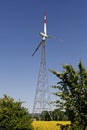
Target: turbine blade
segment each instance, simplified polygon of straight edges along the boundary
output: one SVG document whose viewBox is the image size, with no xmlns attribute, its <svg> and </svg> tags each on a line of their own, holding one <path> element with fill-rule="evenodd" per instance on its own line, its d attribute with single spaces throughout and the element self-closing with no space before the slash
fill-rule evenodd
<svg viewBox="0 0 87 130">
<path fill-rule="evenodd" d="M 48 38 L 56 39 L 56 37 L 48 35 L 47 34 Z"/>
<path fill-rule="evenodd" d="M 58 38 L 57 38 L 53 36 L 47 35 L 48 38 L 51 38 L 59 41 L 62 42 L 65 40 Z"/>
<path fill-rule="evenodd" d="M 46 12 L 44 15 L 44 33 L 47 34 L 46 22 Z"/>
<path fill-rule="evenodd" d="M 34 55 L 37 51 L 41 45 L 44 41 L 45 40 L 42 40 L 37 47 L 33 53 L 32 56 L 34 56 Z"/>
</svg>

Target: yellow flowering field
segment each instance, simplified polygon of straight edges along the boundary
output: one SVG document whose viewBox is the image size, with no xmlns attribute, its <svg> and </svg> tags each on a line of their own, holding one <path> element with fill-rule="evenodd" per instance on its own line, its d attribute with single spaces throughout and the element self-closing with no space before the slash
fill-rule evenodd
<svg viewBox="0 0 87 130">
<path fill-rule="evenodd" d="M 34 130 L 60 130 L 60 125 L 57 126 L 57 124 L 60 124 L 65 125 L 70 124 L 70 121 L 33 121 L 32 126 L 33 124 Z"/>
</svg>

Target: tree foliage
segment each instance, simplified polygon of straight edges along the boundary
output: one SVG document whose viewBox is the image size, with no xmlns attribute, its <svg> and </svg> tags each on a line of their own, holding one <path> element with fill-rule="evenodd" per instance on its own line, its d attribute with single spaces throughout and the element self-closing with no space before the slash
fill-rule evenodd
<svg viewBox="0 0 87 130">
<path fill-rule="evenodd" d="M 87 70 L 83 65 L 81 61 L 80 61 L 78 65 L 78 70 L 77 70 L 71 65 L 63 65 L 63 71 L 64 72 L 60 73 L 56 71 L 52 70 L 50 71 L 58 77 L 58 81 L 57 85 L 56 85 L 52 87 L 56 89 L 56 91 L 55 95 L 59 97 L 57 101 L 56 102 L 57 107 L 60 109 L 65 110 L 65 111 L 67 115 L 69 120 L 71 120 L 72 124 L 74 124 L 73 128 L 74 127 L 77 127 L 78 130 L 82 129 L 85 130 L 85 129 L 87 125 Z"/>
<path fill-rule="evenodd" d="M 8 130 L 32 130 L 31 121 L 32 123 L 28 110 L 26 108 L 22 107 L 22 102 L 18 101 L 19 102 L 15 102 L 14 99 L 9 97 L 10 96 L 4 95 L 4 97 L 2 98 L 0 98 L 0 124 L 1 126 L 5 126 L 7 129 Z"/>
<path fill-rule="evenodd" d="M 65 112 L 66 111 L 62 111 L 58 109 L 56 109 L 52 111 L 52 119 L 56 121 L 63 121 L 67 120 L 67 116 Z"/>
<path fill-rule="evenodd" d="M 40 114 L 40 119 L 46 121 L 53 121 L 51 120 L 58 121 L 62 121 L 67 120 L 67 116 L 65 112 L 66 111 L 62 111 L 58 109 L 54 109 L 53 111 L 42 111 L 41 116 Z"/>
<path fill-rule="evenodd" d="M 41 120 L 47 121 L 50 121 L 51 119 L 51 111 L 47 112 L 49 111 L 42 111 L 41 116 L 40 114 Z"/>
</svg>

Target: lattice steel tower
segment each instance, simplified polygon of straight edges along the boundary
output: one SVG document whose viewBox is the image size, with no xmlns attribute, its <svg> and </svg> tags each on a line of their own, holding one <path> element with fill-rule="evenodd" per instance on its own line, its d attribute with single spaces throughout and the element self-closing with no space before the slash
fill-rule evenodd
<svg viewBox="0 0 87 130">
<path fill-rule="evenodd" d="M 44 33 L 40 32 L 40 36 L 42 37 L 42 41 L 40 43 L 37 47 L 32 55 L 33 56 L 39 48 L 40 46 L 42 47 L 41 50 L 42 48 L 41 53 L 41 59 L 39 72 L 37 84 L 35 98 L 33 106 L 33 115 L 37 113 L 41 113 L 43 111 L 49 111 L 51 110 L 50 101 L 51 103 L 50 96 L 50 88 L 48 84 L 47 70 L 46 65 L 45 52 L 46 38 L 52 38 L 51 36 L 47 35 L 46 24 L 46 15 L 44 15 Z"/>
</svg>

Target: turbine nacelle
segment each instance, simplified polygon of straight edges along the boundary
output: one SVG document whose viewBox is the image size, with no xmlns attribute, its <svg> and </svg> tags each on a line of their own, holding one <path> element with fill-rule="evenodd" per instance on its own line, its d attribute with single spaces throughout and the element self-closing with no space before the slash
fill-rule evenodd
<svg viewBox="0 0 87 130">
<path fill-rule="evenodd" d="M 48 37 L 48 35 L 42 32 L 40 32 L 40 35 L 43 39 L 44 41 L 46 37 L 47 39 Z"/>
<path fill-rule="evenodd" d="M 44 39 L 42 40 L 45 40 L 45 38 L 51 38 L 56 39 L 56 38 L 50 35 L 48 35 L 42 32 L 40 32 L 40 36 Z"/>
</svg>

